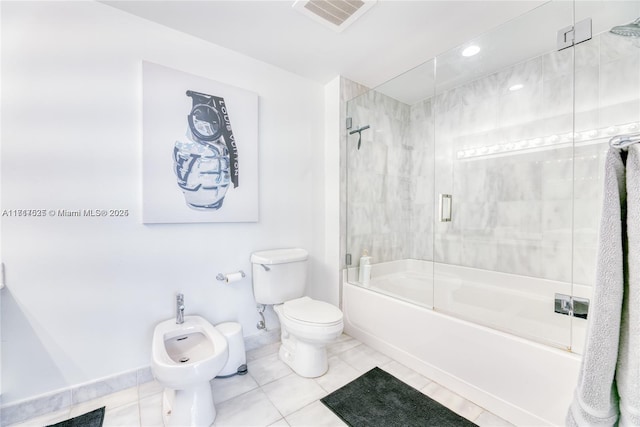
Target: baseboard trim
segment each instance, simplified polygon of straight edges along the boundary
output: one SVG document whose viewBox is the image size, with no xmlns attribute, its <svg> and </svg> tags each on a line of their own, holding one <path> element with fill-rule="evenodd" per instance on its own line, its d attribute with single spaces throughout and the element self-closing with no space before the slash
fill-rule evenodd
<svg viewBox="0 0 640 427">
<path fill-rule="evenodd" d="M 19 423 L 29 419 L 65 409 L 77 404 L 95 399 L 123 390 L 141 385 L 154 380 L 150 365 L 111 376 L 32 397 L 5 405 L 0 406 L 0 425 L 4 426 Z M 280 328 L 264 331 L 245 337 L 245 351 L 250 351 L 280 341 Z"/>
</svg>

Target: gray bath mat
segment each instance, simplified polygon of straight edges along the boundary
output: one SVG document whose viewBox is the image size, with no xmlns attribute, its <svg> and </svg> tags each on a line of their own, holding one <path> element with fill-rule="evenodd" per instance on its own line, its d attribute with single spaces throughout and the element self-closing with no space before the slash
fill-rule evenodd
<svg viewBox="0 0 640 427">
<path fill-rule="evenodd" d="M 417 390 L 377 367 L 320 400 L 347 424 L 353 427 L 431 427 L 458 427 L 475 426 L 477 425 L 448 409 Z"/>
<path fill-rule="evenodd" d="M 82 415 L 48 426 L 46 427 L 101 427 L 103 423 L 105 411 L 105 407 L 100 408 Z"/>
</svg>

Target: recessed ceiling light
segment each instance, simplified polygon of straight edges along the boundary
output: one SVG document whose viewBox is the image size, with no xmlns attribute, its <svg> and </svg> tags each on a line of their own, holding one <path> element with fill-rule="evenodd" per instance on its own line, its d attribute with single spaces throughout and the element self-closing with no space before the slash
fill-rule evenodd
<svg viewBox="0 0 640 427">
<path fill-rule="evenodd" d="M 471 45 L 464 49 L 462 53 L 463 56 L 468 57 L 476 55 L 480 51 L 480 47 L 479 47 L 475 45 Z"/>
<path fill-rule="evenodd" d="M 509 91 L 517 91 L 523 88 L 525 86 L 522 84 L 516 84 L 509 87 Z"/>
</svg>

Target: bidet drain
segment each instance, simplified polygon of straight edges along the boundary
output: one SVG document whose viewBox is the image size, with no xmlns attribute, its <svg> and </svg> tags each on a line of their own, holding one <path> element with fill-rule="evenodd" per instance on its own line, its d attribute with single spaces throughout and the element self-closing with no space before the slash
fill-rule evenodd
<svg viewBox="0 0 640 427">
<path fill-rule="evenodd" d="M 189 357 L 183 357 L 179 359 L 180 364 L 181 363 L 185 363 L 189 361 L 190 360 Z"/>
</svg>

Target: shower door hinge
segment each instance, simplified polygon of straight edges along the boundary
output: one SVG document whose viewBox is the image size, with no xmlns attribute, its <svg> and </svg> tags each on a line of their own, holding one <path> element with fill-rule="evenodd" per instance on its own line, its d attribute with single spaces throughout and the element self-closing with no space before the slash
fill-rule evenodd
<svg viewBox="0 0 640 427">
<path fill-rule="evenodd" d="M 587 18 L 578 22 L 573 26 L 565 27 L 557 31 L 557 49 L 562 50 L 577 44 L 588 40 L 592 38 L 592 22 L 591 18 Z"/>
<path fill-rule="evenodd" d="M 345 265 L 350 266 L 352 263 L 352 257 L 350 253 L 347 253 L 345 256 Z"/>
<path fill-rule="evenodd" d="M 555 313 L 586 319 L 587 319 L 588 311 L 590 302 L 589 299 L 585 298 L 576 297 L 568 295 L 555 293 L 555 307 L 554 309 Z"/>
<path fill-rule="evenodd" d="M 347 117 L 346 120 L 346 128 L 347 130 L 351 129 L 353 125 L 352 124 L 352 119 L 351 117 Z"/>
</svg>

